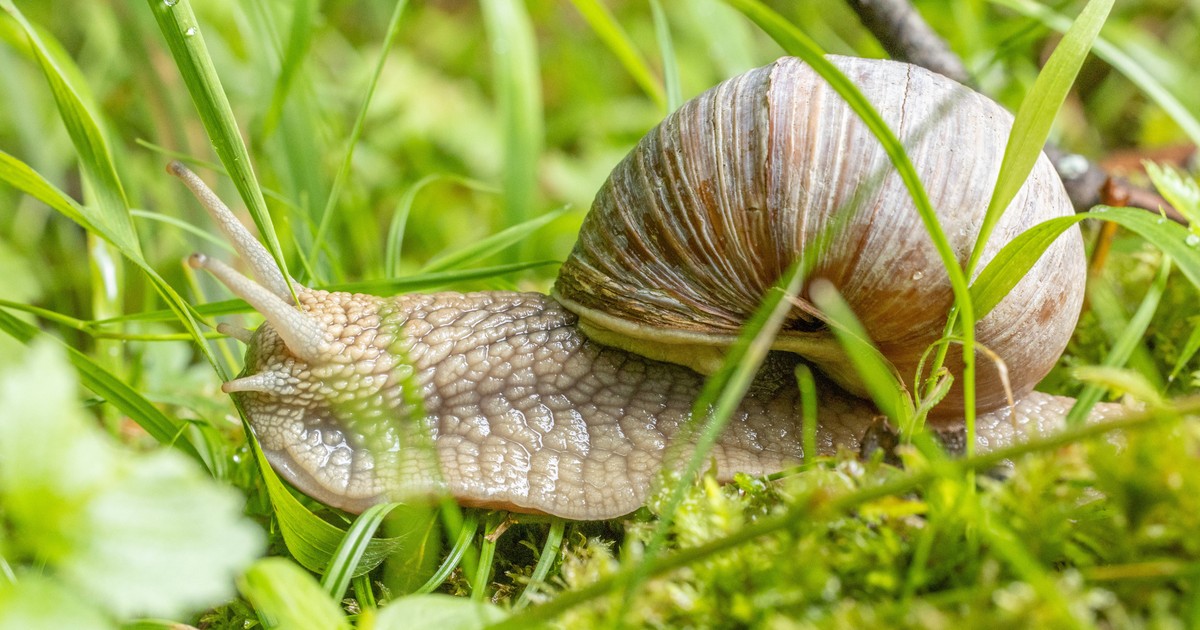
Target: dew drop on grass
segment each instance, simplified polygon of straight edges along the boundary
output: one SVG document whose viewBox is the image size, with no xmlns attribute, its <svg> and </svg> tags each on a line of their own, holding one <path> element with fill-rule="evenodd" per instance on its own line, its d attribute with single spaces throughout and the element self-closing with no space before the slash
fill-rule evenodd
<svg viewBox="0 0 1200 630">
<path fill-rule="evenodd" d="M 1194 247 L 1200 244 L 1200 235 L 1194 234 L 1195 233 L 1187 235 L 1185 242 L 1188 246 Z"/>
<path fill-rule="evenodd" d="M 179 0 L 164 0 L 164 5 L 169 8 L 173 7 L 177 4 Z"/>
<path fill-rule="evenodd" d="M 197 35 L 198 31 L 197 27 L 193 26 L 188 28 L 185 32 L 185 36 L 191 37 Z"/>
</svg>

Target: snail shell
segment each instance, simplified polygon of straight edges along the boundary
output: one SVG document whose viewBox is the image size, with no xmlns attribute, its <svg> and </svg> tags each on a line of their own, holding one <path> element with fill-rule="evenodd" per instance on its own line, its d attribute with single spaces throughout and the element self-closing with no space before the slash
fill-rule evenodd
<svg viewBox="0 0 1200 630">
<path fill-rule="evenodd" d="M 948 276 L 904 184 L 877 139 L 838 94 L 807 65 L 790 57 L 724 82 L 686 104 L 647 135 L 615 169 L 598 194 L 573 251 L 562 268 L 553 295 L 577 315 L 591 338 L 708 372 L 721 354 L 703 350 L 728 345 L 767 291 L 796 259 L 819 247 L 811 276 L 829 279 L 843 295 L 881 351 L 910 383 L 923 352 L 939 339 L 954 298 Z M 989 99 L 938 74 L 904 63 L 832 56 L 828 59 L 854 82 L 904 144 L 961 265 L 966 265 L 994 186 L 1012 122 L 1011 115 Z M 1085 264 L 1081 235 L 1076 228 L 1057 240 L 1013 291 L 977 326 L 977 341 L 1005 361 L 1016 397 L 1023 396 L 1054 367 L 1073 331 L 1083 299 Z M 1033 225 L 1074 211 L 1051 162 L 1043 154 L 987 242 L 980 270 L 1005 243 Z M 830 331 L 804 307 L 794 307 L 774 347 L 804 354 L 849 390 L 858 390 Z M 994 410 L 1007 402 L 1005 388 L 990 362 L 980 361 L 978 409 Z M 962 414 L 962 397 L 952 392 L 936 410 L 945 418 Z M 948 366 L 958 375 L 962 357 L 951 351 Z M 824 248 L 816 244 L 831 230 L 839 232 Z"/>
<path fill-rule="evenodd" d="M 258 283 L 217 261 L 195 254 L 189 262 L 210 272 L 267 318 L 256 332 L 220 329 L 248 343 L 245 371 L 222 387 L 241 403 L 269 461 L 288 480 L 315 499 L 352 511 L 413 494 L 448 492 L 464 504 L 587 519 L 612 518 L 639 507 L 673 447 L 690 445 L 691 409 L 712 363 L 782 272 L 832 225 L 844 223 L 835 241 L 820 249 L 814 275 L 830 279 L 844 294 L 888 358 L 905 374 L 940 332 L 951 302 L 949 283 L 906 193 L 875 139 L 827 86 L 798 60 L 785 59 L 720 84 L 684 106 L 641 141 L 604 185 L 551 296 L 514 292 L 448 293 L 386 297 L 315 290 L 293 283 L 297 300 L 267 252 L 195 175 L 177 163 L 168 168 L 195 193 L 256 276 Z M 900 63 L 830 58 L 854 81 L 903 140 L 961 260 L 966 259 L 996 175 L 1011 119 L 999 106 L 944 78 Z M 801 351 L 853 390 L 815 308 L 796 309 L 772 353 L 711 453 L 719 478 L 776 471 L 801 457 L 802 415 L 793 373 Z M 979 340 L 1004 358 L 1019 392 L 1026 392 L 1053 365 L 1078 315 L 1083 274 L 1080 235 L 1074 230 L 1058 240 L 1013 294 L 979 324 Z M 1033 392 L 977 419 L 978 445 L 983 450 L 1058 427 L 1073 400 Z M 985 263 L 1004 242 L 1033 223 L 1071 211 L 1061 185 L 1043 157 L 987 244 Z M 870 404 L 822 378 L 817 433 L 820 452 L 855 446 L 878 413 Z M 982 374 L 981 405 L 997 405 L 1003 389 Z M 1101 407 L 1092 419 L 1116 413 L 1116 407 Z"/>
</svg>

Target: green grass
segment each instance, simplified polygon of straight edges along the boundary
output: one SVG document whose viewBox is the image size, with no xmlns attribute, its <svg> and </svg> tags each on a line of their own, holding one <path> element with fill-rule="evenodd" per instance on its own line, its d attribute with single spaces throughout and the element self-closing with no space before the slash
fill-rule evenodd
<svg viewBox="0 0 1200 630">
<path fill-rule="evenodd" d="M 901 448 L 903 469 L 848 454 L 812 461 L 769 484 L 749 477 L 721 488 L 701 474 L 709 445 L 748 383 L 780 315 L 774 307 L 804 279 L 804 265 L 770 298 L 698 405 L 715 411 L 680 483 L 628 518 L 608 523 L 574 523 L 456 508 L 381 507 L 354 519 L 294 494 L 269 470 L 219 383 L 239 371 L 241 347 L 209 333 L 217 317 L 253 328 L 259 319 L 215 284 L 179 263 L 191 250 L 214 252 L 211 225 L 162 167 L 181 156 L 251 219 L 279 264 L 302 282 L 383 294 L 432 289 L 548 289 L 596 189 L 610 168 L 668 109 L 733 74 L 793 51 L 820 65 L 820 51 L 878 57 L 880 48 L 839 3 L 822 10 L 776 2 L 779 17 L 748 0 L 632 3 L 604 0 L 446 3 L 179 2 L 0 2 L 0 274 L 0 384 L 57 400 L 62 416 L 91 419 L 85 439 L 47 425 L 45 444 L 9 454 L 79 462 L 75 448 L 122 453 L 86 502 L 73 494 L 70 462 L 41 482 L 0 465 L 0 621 L 164 627 L 160 617 L 210 627 L 479 627 L 555 620 L 567 627 L 786 625 L 885 627 L 1200 625 L 1199 431 L 1184 416 L 1197 413 L 1200 253 L 1189 230 L 1140 211 L 1112 207 L 1091 215 L 1123 226 L 1067 355 L 1043 387 L 1093 400 L 1135 391 L 1152 406 L 1126 419 L 1121 446 L 1087 425 L 999 453 L 954 460 L 920 448 Z M 1118 149 L 1146 150 L 1197 139 L 1200 94 L 1180 87 L 1200 83 L 1199 28 L 1186 9 L 1159 2 L 1074 2 L 1049 9 L 1023 0 L 917 3 L 975 72 L 984 90 L 1019 115 L 993 206 L 1003 208 L 1045 137 L 1098 160 Z M 970 348 L 970 325 L 997 303 L 1056 235 L 1082 218 L 1040 225 L 981 269 L 951 267 L 960 313 L 945 333 Z M 180 545 L 173 521 L 147 507 L 174 495 L 208 506 L 239 546 L 238 554 L 202 537 Z M 127 544 L 145 530 L 144 545 L 194 551 L 201 559 L 170 556 L 162 570 L 210 575 L 212 586 L 186 597 L 167 579 L 150 592 L 133 587 L 150 574 Z M 877 400 L 894 399 L 906 435 L 921 385 L 899 381 L 862 346 Z M 71 528 L 106 496 L 127 499 L 108 528 Z M 1154 173 L 1167 198 L 1187 206 L 1196 197 L 1190 174 Z M 168 460 L 195 470 L 156 487 L 138 475 Z M 881 122 L 874 126 L 902 173 L 912 173 L 902 147 Z M 93 560 L 113 548 L 128 558 L 111 576 Z M 25 420 L 0 429 L 27 441 L 40 434 Z M 37 412 L 1 396 L 0 418 Z M 919 207 L 934 216 L 921 181 L 906 181 Z M 30 365 L 46 374 L 45 383 L 19 380 Z M 231 495 L 245 504 L 244 515 L 227 514 Z M 867 343 L 866 332 L 846 330 L 849 343 Z M 1112 68 L 1084 55 L 1097 33 L 1095 53 Z"/>
</svg>

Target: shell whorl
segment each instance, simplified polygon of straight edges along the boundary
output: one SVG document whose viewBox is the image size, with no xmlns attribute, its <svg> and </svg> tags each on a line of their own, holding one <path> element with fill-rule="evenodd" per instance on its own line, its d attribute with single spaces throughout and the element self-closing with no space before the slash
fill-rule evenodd
<svg viewBox="0 0 1200 630">
<path fill-rule="evenodd" d="M 616 167 L 598 195 L 555 285 L 555 296 L 593 328 L 670 343 L 700 344 L 706 338 L 727 341 L 760 303 L 766 291 L 804 250 L 833 228 L 840 231 L 821 252 L 811 276 L 830 279 L 854 309 L 874 341 L 906 380 L 911 380 L 922 352 L 939 338 L 954 298 L 948 277 L 908 193 L 878 141 L 839 95 L 807 65 L 791 57 L 720 83 L 664 120 Z M 911 65 L 887 61 L 829 57 L 855 83 L 905 145 L 960 263 L 965 265 L 992 192 L 1013 117 L 989 99 L 946 78 Z M 1082 303 L 1084 261 L 1081 235 L 1074 229 L 1055 242 L 1009 296 L 977 326 L 977 340 L 1004 359 L 1017 397 L 1029 391 L 1052 367 L 1068 341 Z M 1051 163 L 1043 155 L 988 240 L 981 263 L 986 264 L 1005 243 L 1035 224 L 1073 211 Z M 805 309 L 796 307 L 780 337 L 819 341 L 830 337 Z M 1004 388 L 984 359 L 978 380 L 978 406 L 983 410 L 998 408 L 1007 400 Z M 938 410 L 944 416 L 961 410 L 961 398 L 951 395 Z M 952 351 L 947 365 L 957 374 L 959 362 Z"/>
</svg>

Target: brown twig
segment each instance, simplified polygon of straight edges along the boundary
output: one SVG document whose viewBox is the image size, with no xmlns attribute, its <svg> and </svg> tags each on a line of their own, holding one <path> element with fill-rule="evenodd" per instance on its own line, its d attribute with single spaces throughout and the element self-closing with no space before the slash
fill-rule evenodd
<svg viewBox="0 0 1200 630">
<path fill-rule="evenodd" d="M 847 0 L 865 26 L 893 58 L 918 65 L 970 86 L 974 84 L 965 65 L 944 39 L 934 31 L 908 0 Z M 1186 224 L 1186 220 L 1164 199 L 1152 191 L 1138 187 L 1123 178 L 1112 176 L 1102 168 L 1081 155 L 1066 151 L 1048 142 L 1043 150 L 1056 169 L 1076 210 L 1085 211 L 1101 202 L 1101 190 L 1110 179 L 1128 193 L 1129 205 L 1158 213 L 1160 206 L 1170 219 Z"/>
</svg>

